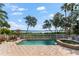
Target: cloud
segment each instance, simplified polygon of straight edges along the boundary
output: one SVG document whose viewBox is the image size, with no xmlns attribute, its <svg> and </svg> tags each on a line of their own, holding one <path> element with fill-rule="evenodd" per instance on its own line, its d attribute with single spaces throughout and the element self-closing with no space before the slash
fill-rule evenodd
<svg viewBox="0 0 79 59">
<path fill-rule="evenodd" d="M 24 11 L 29 9 L 18 7 L 14 7 L 13 6 L 12 11 Z"/>
<path fill-rule="evenodd" d="M 23 13 L 21 12 L 13 12 L 12 15 L 23 15 Z"/>
<path fill-rule="evenodd" d="M 50 14 L 49 17 L 53 17 L 54 15 L 55 14 Z"/>
<path fill-rule="evenodd" d="M 41 11 L 47 9 L 43 6 L 41 6 L 36 8 L 38 9 L 36 10 Z"/>
<path fill-rule="evenodd" d="M 20 30 L 25 29 L 26 29 L 26 26 L 21 24 L 17 24 L 17 23 L 12 21 L 8 21 L 8 22 L 11 26 L 10 30 L 11 28 L 13 30 L 18 29 L 22 29 Z"/>
<path fill-rule="evenodd" d="M 27 11 L 29 9 L 27 8 L 20 7 L 15 4 L 6 4 L 6 6 L 7 6 L 14 12 L 19 11 L 17 12 L 22 11 Z"/>
<path fill-rule="evenodd" d="M 7 22 L 10 24 L 11 28 L 9 29 L 15 30 L 13 29 L 18 29 L 18 25 L 14 22 L 12 21 Z"/>
<path fill-rule="evenodd" d="M 17 21 L 22 22 L 22 20 L 20 19 Z"/>
<path fill-rule="evenodd" d="M 41 12 L 43 13 L 48 13 L 48 12 L 44 10 L 44 11 Z"/>
<path fill-rule="evenodd" d="M 23 11 L 27 9 L 24 8 L 18 8 L 18 11 Z"/>
</svg>

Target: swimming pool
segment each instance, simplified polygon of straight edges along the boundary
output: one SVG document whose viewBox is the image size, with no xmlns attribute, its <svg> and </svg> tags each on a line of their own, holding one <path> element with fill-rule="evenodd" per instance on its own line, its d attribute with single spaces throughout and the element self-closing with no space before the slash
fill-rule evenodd
<svg viewBox="0 0 79 59">
<path fill-rule="evenodd" d="M 55 40 L 24 40 L 18 43 L 16 44 L 19 45 L 56 45 L 57 44 Z"/>
</svg>

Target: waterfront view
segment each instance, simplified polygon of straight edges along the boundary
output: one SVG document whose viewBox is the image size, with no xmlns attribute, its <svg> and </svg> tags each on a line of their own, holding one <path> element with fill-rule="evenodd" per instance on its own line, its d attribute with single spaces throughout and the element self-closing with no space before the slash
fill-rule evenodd
<svg viewBox="0 0 79 59">
<path fill-rule="evenodd" d="M 75 55 L 73 56 L 79 55 L 79 3 L 0 3 L 0 55 L 5 56 L 71 56 Z"/>
</svg>

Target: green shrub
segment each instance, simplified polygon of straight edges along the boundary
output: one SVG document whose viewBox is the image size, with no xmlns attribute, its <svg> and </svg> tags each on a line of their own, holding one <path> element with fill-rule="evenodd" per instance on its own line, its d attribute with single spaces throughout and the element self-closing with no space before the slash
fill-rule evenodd
<svg viewBox="0 0 79 59">
<path fill-rule="evenodd" d="M 65 32 L 52 32 L 49 34 L 65 34 Z"/>
<path fill-rule="evenodd" d="M 11 30 L 7 28 L 1 28 L 0 30 L 0 34 L 8 34 L 6 35 L 14 34 L 14 31 Z"/>
<path fill-rule="evenodd" d="M 11 34 L 12 31 L 7 28 L 1 28 L 0 30 L 0 34 L 7 34 L 7 35 Z"/>
<path fill-rule="evenodd" d="M 79 35 L 79 20 L 75 26 L 74 26 L 73 30 L 74 34 Z"/>
</svg>

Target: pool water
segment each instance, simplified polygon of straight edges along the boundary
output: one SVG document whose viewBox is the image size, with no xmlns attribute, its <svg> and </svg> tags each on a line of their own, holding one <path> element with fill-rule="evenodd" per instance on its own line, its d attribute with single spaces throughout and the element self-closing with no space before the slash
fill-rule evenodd
<svg viewBox="0 0 79 59">
<path fill-rule="evenodd" d="M 18 43 L 16 44 L 19 45 L 56 45 L 56 41 L 54 40 L 24 40 Z"/>
</svg>

